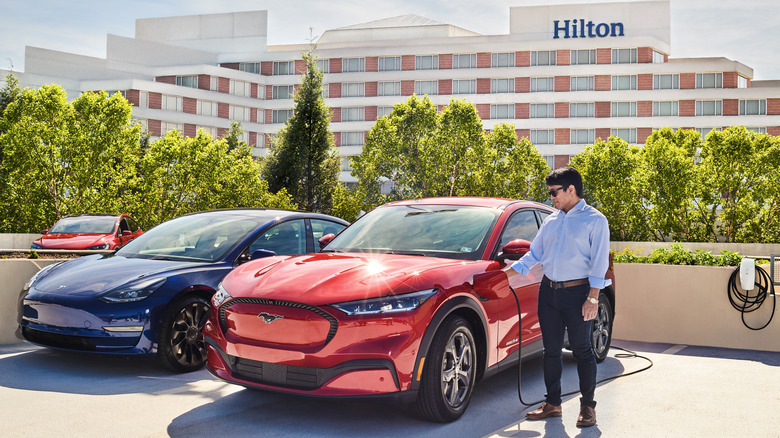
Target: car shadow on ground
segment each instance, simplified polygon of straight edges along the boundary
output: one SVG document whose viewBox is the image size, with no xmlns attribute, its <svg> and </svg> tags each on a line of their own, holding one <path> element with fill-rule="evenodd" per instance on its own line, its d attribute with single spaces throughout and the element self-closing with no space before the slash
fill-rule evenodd
<svg viewBox="0 0 780 438">
<path fill-rule="evenodd" d="M 522 405 L 518 399 L 517 367 L 512 367 L 478 383 L 467 411 L 461 419 L 449 424 L 430 423 L 417 417 L 412 410 L 399 404 L 367 400 L 355 401 L 310 398 L 251 389 L 243 389 L 208 403 L 179 416 L 172 421 L 167 430 L 170 437 L 202 437 L 226 434 L 237 436 L 247 435 L 313 437 L 318 436 L 371 436 L 378 437 L 423 436 L 430 437 L 483 436 L 514 422 L 522 420 L 527 410 L 535 408 Z M 529 403 L 543 397 L 545 392 L 542 375 L 542 359 L 538 358 L 523 363 L 522 374 L 523 399 Z M 576 364 L 571 354 L 564 354 L 563 391 L 577 390 Z M 621 361 L 610 356 L 599 367 L 599 378 L 621 374 L 624 370 Z M 521 432 L 512 436 L 540 436 L 535 432 Z M 551 436 L 555 436 L 555 430 L 550 430 Z"/>
<path fill-rule="evenodd" d="M 197 380 L 209 379 L 210 375 L 204 370 L 186 374 L 177 374 L 163 369 L 155 360 L 135 357 L 125 357 L 103 356 L 86 353 L 63 351 L 20 344 L 15 346 L 3 346 L 0 350 L 0 386 L 24 390 L 94 395 L 132 394 L 142 392 L 149 393 L 173 389 Z"/>
</svg>

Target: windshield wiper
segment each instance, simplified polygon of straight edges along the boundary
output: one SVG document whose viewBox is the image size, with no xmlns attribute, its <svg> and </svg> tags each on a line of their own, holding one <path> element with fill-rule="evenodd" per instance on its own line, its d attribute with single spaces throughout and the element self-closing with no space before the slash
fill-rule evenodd
<svg viewBox="0 0 780 438">
<path fill-rule="evenodd" d="M 421 256 L 426 256 L 426 254 L 421 252 L 410 251 L 396 250 L 392 250 L 385 253 L 390 254 L 402 255 Z"/>
</svg>

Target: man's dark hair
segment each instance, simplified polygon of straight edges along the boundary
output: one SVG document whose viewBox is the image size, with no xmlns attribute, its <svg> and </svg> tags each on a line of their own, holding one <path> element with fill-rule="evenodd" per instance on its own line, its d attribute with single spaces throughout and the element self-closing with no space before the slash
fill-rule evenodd
<svg viewBox="0 0 780 438">
<path fill-rule="evenodd" d="M 575 186 L 576 193 L 578 197 L 582 198 L 583 186 L 583 181 L 580 173 L 574 168 L 568 167 L 553 170 L 547 176 L 545 181 L 548 186 L 556 185 L 560 185 L 564 187 L 571 185 Z"/>
</svg>

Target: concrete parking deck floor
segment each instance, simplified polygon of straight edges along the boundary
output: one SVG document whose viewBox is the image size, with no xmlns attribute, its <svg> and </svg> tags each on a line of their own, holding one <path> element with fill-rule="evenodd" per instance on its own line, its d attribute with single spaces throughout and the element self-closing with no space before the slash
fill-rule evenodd
<svg viewBox="0 0 780 438">
<path fill-rule="evenodd" d="M 562 418 L 534 422 L 523 419 L 529 409 L 518 402 L 515 370 L 510 370 L 479 383 L 465 416 L 452 424 L 431 424 L 415 418 L 396 405 L 368 402 L 322 400 L 251 390 L 218 381 L 205 371 L 179 375 L 161 370 L 154 361 L 113 358 L 68 353 L 22 345 L 0 346 L 0 435 L 12 437 L 41 436 L 73 437 L 96 436 L 141 437 L 183 436 L 340 437 L 348 436 L 397 437 L 601 437 L 780 437 L 780 353 L 615 341 L 615 345 L 630 349 L 653 360 L 655 365 L 646 372 L 600 384 L 597 391 L 597 426 L 583 430 L 575 427 L 579 403 L 576 395 L 564 400 Z M 523 364 L 523 399 L 529 402 L 544 397 L 540 358 Z M 643 368 L 647 363 L 639 358 L 615 358 L 616 350 L 598 368 L 599 379 Z M 564 390 L 577 389 L 575 365 L 570 355 L 565 355 Z"/>
</svg>

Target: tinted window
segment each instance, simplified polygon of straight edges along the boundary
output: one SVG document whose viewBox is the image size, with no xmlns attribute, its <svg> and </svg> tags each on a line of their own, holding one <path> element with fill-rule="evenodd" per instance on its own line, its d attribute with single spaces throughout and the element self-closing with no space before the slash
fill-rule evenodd
<svg viewBox="0 0 780 438">
<path fill-rule="evenodd" d="M 261 249 L 274 252 L 278 255 L 289 255 L 302 254 L 306 253 L 306 242 L 305 223 L 303 219 L 295 220 L 284 222 L 273 227 L 264 233 L 250 245 L 249 254 L 251 254 L 255 251 Z"/>
<path fill-rule="evenodd" d="M 315 252 L 319 252 L 320 248 L 318 243 L 318 239 L 328 234 L 338 235 L 345 226 L 331 221 L 316 219 L 310 219 L 314 241 Z"/>
<path fill-rule="evenodd" d="M 501 236 L 499 251 L 505 245 L 511 241 L 517 239 L 523 239 L 532 242 L 538 231 L 538 227 L 535 215 L 533 210 L 522 210 L 515 213 L 509 220 Z"/>
</svg>

